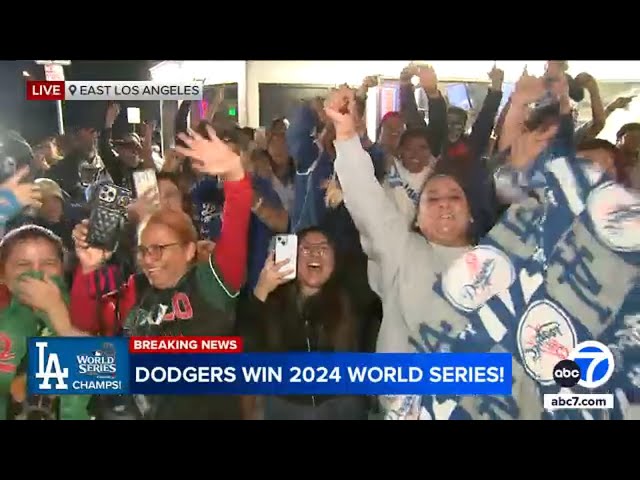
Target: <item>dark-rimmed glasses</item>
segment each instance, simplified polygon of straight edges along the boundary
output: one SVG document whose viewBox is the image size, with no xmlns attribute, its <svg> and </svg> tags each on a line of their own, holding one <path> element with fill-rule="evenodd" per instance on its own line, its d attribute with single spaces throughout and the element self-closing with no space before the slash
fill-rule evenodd
<svg viewBox="0 0 640 480">
<path fill-rule="evenodd" d="M 148 255 L 153 260 L 158 260 L 163 257 L 164 252 L 167 248 L 180 245 L 177 241 L 173 243 L 146 246 L 142 245 L 138 245 L 136 251 L 138 258 L 143 259 Z"/>
</svg>

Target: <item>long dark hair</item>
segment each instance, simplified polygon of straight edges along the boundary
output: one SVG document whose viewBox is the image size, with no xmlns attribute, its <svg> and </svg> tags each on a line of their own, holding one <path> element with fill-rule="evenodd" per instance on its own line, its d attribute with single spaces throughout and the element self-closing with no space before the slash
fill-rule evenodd
<svg viewBox="0 0 640 480">
<path fill-rule="evenodd" d="M 356 351 L 359 347 L 357 318 L 350 298 L 341 281 L 342 276 L 338 266 L 343 262 L 338 259 L 334 241 L 326 231 L 318 227 L 309 227 L 298 232 L 297 236 L 300 241 L 310 233 L 318 233 L 323 235 L 329 243 L 336 257 L 334 270 L 318 293 L 310 297 L 302 298 L 298 281 L 293 281 L 278 288 L 270 295 L 268 300 L 269 316 L 280 317 L 282 322 L 277 326 L 267 328 L 268 343 L 277 348 L 283 341 L 283 335 L 289 328 L 295 329 L 303 319 L 307 321 L 316 345 L 311 345 L 311 350 Z M 297 315 L 285 315 L 294 305 L 297 310 Z M 296 322 L 295 326 L 287 322 Z"/>
</svg>

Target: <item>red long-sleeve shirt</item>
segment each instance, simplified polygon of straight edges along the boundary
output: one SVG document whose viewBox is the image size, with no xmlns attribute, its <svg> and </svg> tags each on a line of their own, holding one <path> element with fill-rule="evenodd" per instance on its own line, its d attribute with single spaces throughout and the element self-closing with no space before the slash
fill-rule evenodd
<svg viewBox="0 0 640 480">
<path fill-rule="evenodd" d="M 248 251 L 248 234 L 252 200 L 252 189 L 249 175 L 242 180 L 233 182 L 226 181 L 223 186 L 225 198 L 222 216 L 222 230 L 208 265 L 199 265 L 200 271 L 196 272 L 198 287 L 188 287 L 199 291 L 199 297 L 204 298 L 210 306 L 217 299 L 222 303 L 235 298 L 245 279 Z M 138 306 L 141 294 L 139 290 L 148 288 L 148 282 L 140 275 L 133 275 L 123 283 L 117 266 L 108 266 L 88 274 L 83 274 L 80 268 L 76 271 L 72 285 L 70 310 L 72 323 L 77 328 L 94 335 L 115 335 L 122 329 L 123 323 L 133 308 Z M 194 312 L 191 303 L 203 301 L 186 299 L 189 305 L 184 306 L 185 293 L 179 291 L 174 297 L 171 311 L 165 315 L 165 319 L 186 318 L 184 314 L 174 312 L 177 306 Z M 215 305 L 215 308 L 226 309 L 225 305 Z"/>
</svg>

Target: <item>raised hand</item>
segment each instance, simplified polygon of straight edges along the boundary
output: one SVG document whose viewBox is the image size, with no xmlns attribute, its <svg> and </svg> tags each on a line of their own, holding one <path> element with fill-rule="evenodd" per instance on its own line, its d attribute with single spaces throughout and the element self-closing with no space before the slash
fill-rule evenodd
<svg viewBox="0 0 640 480">
<path fill-rule="evenodd" d="M 354 90 L 345 85 L 331 91 L 325 102 L 325 112 L 327 116 L 331 121 L 335 128 L 337 140 L 347 140 L 357 135 L 355 113 L 356 113 L 355 98 L 355 94 Z"/>
<path fill-rule="evenodd" d="M 111 257 L 112 253 L 100 248 L 90 246 L 87 241 L 89 221 L 84 219 L 80 224 L 76 225 L 72 233 L 72 237 L 74 242 L 76 254 L 80 262 L 81 267 L 84 273 L 89 273 L 97 269 Z"/>
<path fill-rule="evenodd" d="M 629 97 L 619 97 L 610 104 L 607 107 L 608 110 L 612 112 L 618 109 L 622 109 L 627 107 L 633 100 L 636 96 L 631 96 Z"/>
<path fill-rule="evenodd" d="M 112 128 L 112 127 L 120 113 L 120 105 L 116 103 L 113 103 L 108 106 L 107 111 L 105 117 L 105 127 L 108 128 Z"/>
<path fill-rule="evenodd" d="M 193 130 L 189 130 L 189 135 L 180 132 L 179 137 L 188 147 L 176 147 L 177 152 L 192 159 L 192 166 L 196 171 L 214 176 L 221 176 L 224 180 L 237 181 L 245 177 L 240 155 L 234 152 L 231 147 L 217 137 L 214 129 L 208 124 L 206 128 L 209 139 L 203 137 Z"/>
<path fill-rule="evenodd" d="M 536 101 L 543 97 L 546 89 L 545 86 L 544 79 L 529 75 L 526 70 L 525 71 L 516 84 L 514 92 L 512 95 L 511 100 L 512 104 L 521 105 L 527 105 Z"/>
<path fill-rule="evenodd" d="M 11 191 L 16 198 L 21 207 L 30 206 L 36 208 L 40 208 L 42 198 L 39 187 L 33 183 L 20 183 L 26 178 L 30 171 L 28 166 L 24 166 L 18 170 L 15 174 L 5 181 L 4 183 L 0 184 L 0 188 Z"/>
<path fill-rule="evenodd" d="M 575 82 L 581 87 L 590 90 L 597 86 L 597 82 L 594 77 L 590 73 L 582 72 L 575 77 Z"/>
<path fill-rule="evenodd" d="M 275 257 L 272 251 L 268 256 L 264 266 L 261 272 L 256 286 L 254 290 L 254 294 L 260 301 L 264 302 L 270 293 L 274 291 L 277 287 L 289 281 L 286 277 L 287 277 L 294 272 L 292 267 L 284 268 L 289 263 L 289 259 L 286 259 L 279 262 L 275 262 Z"/>
<path fill-rule="evenodd" d="M 372 88 L 378 86 L 379 82 L 379 77 L 377 76 L 368 76 L 363 80 L 362 87 L 362 88 L 366 90 L 370 88 Z"/>
<path fill-rule="evenodd" d="M 546 66 L 545 76 L 550 77 L 558 77 L 565 74 L 568 68 L 568 64 L 566 60 L 548 60 Z"/>
<path fill-rule="evenodd" d="M 129 205 L 128 209 L 129 218 L 139 221 L 143 220 L 155 212 L 159 207 L 159 198 L 155 189 L 150 188 L 139 196 Z"/>
<path fill-rule="evenodd" d="M 488 76 L 491 81 L 492 85 L 491 86 L 493 90 L 501 90 L 504 80 L 504 70 L 500 69 L 494 64 L 492 71 L 488 72 Z"/>
<path fill-rule="evenodd" d="M 438 80 L 437 75 L 434 68 L 430 65 L 424 65 L 418 67 L 418 74 L 420 81 L 420 85 L 424 90 L 428 94 L 438 93 Z"/>
<path fill-rule="evenodd" d="M 343 201 L 343 193 L 339 184 L 336 177 L 328 179 L 323 183 L 323 187 L 325 190 L 325 203 L 327 207 L 331 208 L 335 208 L 340 205 Z"/>
<path fill-rule="evenodd" d="M 538 156 L 547 146 L 552 138 L 554 138 L 558 130 L 558 125 L 553 125 L 545 127 L 532 131 L 524 131 L 522 134 L 515 138 L 511 146 L 510 162 L 513 167 L 519 170 L 525 170 Z"/>
<path fill-rule="evenodd" d="M 412 62 L 403 69 L 400 75 L 400 82 L 407 83 L 411 82 L 412 78 L 419 75 L 419 69 L 418 65 Z"/>
</svg>

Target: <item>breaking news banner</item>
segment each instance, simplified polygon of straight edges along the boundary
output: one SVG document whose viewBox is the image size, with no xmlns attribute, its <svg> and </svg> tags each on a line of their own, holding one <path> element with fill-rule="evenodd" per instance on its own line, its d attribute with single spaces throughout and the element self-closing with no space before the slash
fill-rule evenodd
<svg viewBox="0 0 640 480">
<path fill-rule="evenodd" d="M 27 81 L 26 88 L 26 100 L 105 101 L 148 101 L 171 100 L 203 100 L 203 82 L 171 82 L 173 83 L 146 81 Z"/>
<path fill-rule="evenodd" d="M 264 354 L 242 353 L 242 339 L 237 337 L 157 337 L 111 338 L 92 337 L 74 338 L 38 338 L 29 338 L 27 387 L 30 394 L 111 394 L 198 395 L 217 394 L 248 395 L 396 395 L 409 394 L 432 395 L 511 395 L 512 386 L 511 355 L 502 353 L 462 354 L 398 354 L 332 353 L 280 353 Z"/>
</svg>

